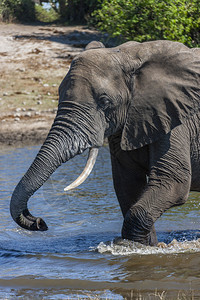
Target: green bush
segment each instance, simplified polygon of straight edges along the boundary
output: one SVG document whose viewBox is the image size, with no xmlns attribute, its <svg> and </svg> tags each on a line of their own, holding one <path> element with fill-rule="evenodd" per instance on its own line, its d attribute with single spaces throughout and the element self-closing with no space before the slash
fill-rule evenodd
<svg viewBox="0 0 200 300">
<path fill-rule="evenodd" d="M 26 21 L 30 22 L 35 21 L 35 3 L 31 0 L 1 0 L 0 7 L 0 13 L 2 21 L 8 22 L 16 20 L 19 21 Z"/>
<path fill-rule="evenodd" d="M 93 17 L 97 25 L 97 27 L 115 37 L 119 37 L 120 41 L 129 40 L 133 40 L 141 42 L 150 40 L 165 39 L 181 42 L 191 47 L 200 46 L 200 9 L 199 0 L 151 0 L 104 0 L 100 9 L 96 10 L 93 14 Z"/>
<path fill-rule="evenodd" d="M 41 5 L 36 4 L 35 8 L 36 18 L 38 21 L 43 22 L 53 22 L 59 19 L 60 15 L 52 8 L 48 10 L 44 9 Z"/>
</svg>

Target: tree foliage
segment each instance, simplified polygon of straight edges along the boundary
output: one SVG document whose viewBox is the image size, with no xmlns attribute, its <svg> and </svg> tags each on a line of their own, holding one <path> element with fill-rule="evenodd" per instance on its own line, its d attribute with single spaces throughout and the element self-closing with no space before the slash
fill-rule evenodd
<svg viewBox="0 0 200 300">
<path fill-rule="evenodd" d="M 49 2 L 59 18 L 63 21 L 68 23 L 88 23 L 96 26 L 101 30 L 106 32 L 115 37 L 118 37 L 120 42 L 128 40 L 133 40 L 141 42 L 150 40 L 161 39 L 166 39 L 181 42 L 191 47 L 200 46 L 200 0 L 112 0 L 43 0 Z M 3 21 L 10 21 L 13 19 L 20 21 L 34 21 L 36 17 L 40 16 L 39 20 L 46 19 L 46 16 L 40 7 L 37 7 L 35 14 L 35 4 L 33 0 L 0 0 L 0 13 Z M 52 18 L 56 19 L 56 15 L 52 14 Z M 41 4 L 44 1 L 40 0 Z"/>
<path fill-rule="evenodd" d="M 35 21 L 35 3 L 31 0 L 1 0 L 0 5 L 0 14 L 2 21 L 4 21 L 6 22 L 15 20 L 20 21 Z"/>
<path fill-rule="evenodd" d="M 150 40 L 161 39 L 165 39 L 182 42 L 191 47 L 200 45 L 200 7 L 199 0 L 134 0 L 104 0 L 100 9 L 96 10 L 93 14 L 93 18 L 95 18 L 97 26 L 102 30 L 107 32 L 113 36 L 118 37 L 122 40 L 133 40 L 141 42 Z"/>
<path fill-rule="evenodd" d="M 59 15 L 60 20 L 69 23 L 87 23 L 91 16 L 91 13 L 96 9 L 98 9 L 103 0 L 40 0 L 38 1 L 41 5 L 44 1 L 45 2 L 49 3 L 54 11 Z M 35 0 L 0 0 L 0 15 L 2 20 L 5 21 L 19 20 L 20 21 L 34 21 L 39 14 L 39 20 L 44 17 L 44 21 L 50 17 L 42 10 L 42 6 L 38 7 L 37 3 L 36 14 L 35 13 Z M 55 18 L 55 13 L 54 15 L 52 11 L 52 18 Z"/>
<path fill-rule="evenodd" d="M 72 23 L 76 22 L 81 23 L 87 23 L 91 16 L 91 14 L 94 10 L 99 8 L 101 3 L 102 3 L 102 0 L 58 0 L 60 9 L 60 14 L 62 18 Z"/>
<path fill-rule="evenodd" d="M 48 10 L 43 7 L 42 5 L 36 4 L 35 9 L 36 20 L 41 22 L 48 23 L 54 22 L 58 20 L 59 18 L 59 13 L 54 9 L 52 7 L 49 9 Z"/>
</svg>

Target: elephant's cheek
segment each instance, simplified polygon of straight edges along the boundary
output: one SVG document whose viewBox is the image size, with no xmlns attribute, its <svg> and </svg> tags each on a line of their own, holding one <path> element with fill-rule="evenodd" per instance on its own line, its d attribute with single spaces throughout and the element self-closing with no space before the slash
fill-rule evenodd
<svg viewBox="0 0 200 300">
<path fill-rule="evenodd" d="M 153 226 L 153 221 L 150 215 L 146 212 L 140 207 L 136 208 L 135 208 L 128 211 L 125 217 L 122 229 L 122 238 L 135 241 L 145 245 L 152 245 L 151 231 Z"/>
</svg>

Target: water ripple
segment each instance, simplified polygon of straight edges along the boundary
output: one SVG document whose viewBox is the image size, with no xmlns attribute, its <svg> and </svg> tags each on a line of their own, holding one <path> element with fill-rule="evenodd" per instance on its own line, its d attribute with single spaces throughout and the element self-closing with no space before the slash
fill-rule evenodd
<svg viewBox="0 0 200 300">
<path fill-rule="evenodd" d="M 141 255 L 164 254 L 185 253 L 189 253 L 200 252 L 200 239 L 196 240 L 180 242 L 178 242 L 175 238 L 171 243 L 167 244 L 163 242 L 159 243 L 157 247 L 147 246 L 134 242 L 119 238 L 109 242 L 100 242 L 98 246 L 96 247 L 91 248 L 91 251 L 97 251 L 97 252 L 102 254 L 109 253 L 113 255 L 125 256 L 130 255 Z"/>
</svg>

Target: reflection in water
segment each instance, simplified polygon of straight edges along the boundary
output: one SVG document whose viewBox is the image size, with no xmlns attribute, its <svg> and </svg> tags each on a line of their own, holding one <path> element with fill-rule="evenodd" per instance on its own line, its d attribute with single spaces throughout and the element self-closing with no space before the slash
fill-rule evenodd
<svg viewBox="0 0 200 300">
<path fill-rule="evenodd" d="M 160 244 L 158 247 L 148 247 L 120 239 L 119 237 L 123 220 L 112 185 L 112 180 L 109 153 L 107 148 L 102 148 L 93 172 L 83 185 L 75 190 L 65 193 L 62 189 L 79 175 L 84 166 L 87 153 L 77 157 L 61 166 L 35 195 L 29 200 L 29 208 L 34 215 L 43 217 L 50 228 L 47 232 L 29 232 L 18 227 L 12 220 L 9 213 L 9 203 L 11 194 L 16 184 L 27 169 L 38 151 L 38 146 L 18 149 L 0 151 L 0 211 L 1 215 L 0 232 L 0 299 L 14 299 L 20 297 L 29 299 L 75 299 L 83 297 L 88 298 L 97 296 L 102 299 L 141 299 L 141 296 L 155 295 L 157 289 L 158 297 L 162 293 L 174 299 L 182 292 L 186 300 L 192 294 L 200 298 L 200 244 L 199 217 L 200 205 L 198 193 L 191 193 L 188 202 L 183 206 L 173 208 L 165 213 L 156 223 L 156 227 Z"/>
</svg>

